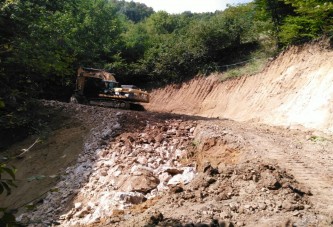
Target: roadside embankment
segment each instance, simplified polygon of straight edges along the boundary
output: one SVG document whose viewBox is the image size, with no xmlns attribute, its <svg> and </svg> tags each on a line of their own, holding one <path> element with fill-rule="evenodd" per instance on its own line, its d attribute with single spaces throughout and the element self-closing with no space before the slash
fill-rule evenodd
<svg viewBox="0 0 333 227">
<path fill-rule="evenodd" d="M 294 128 L 300 126 L 315 129 L 329 133 L 333 133 L 333 109 L 332 105 L 333 97 L 333 52 L 326 43 L 317 43 L 296 47 L 292 47 L 279 55 L 275 60 L 271 61 L 265 69 L 257 75 L 233 79 L 223 82 L 219 82 L 219 73 L 208 77 L 199 77 L 179 85 L 169 85 L 163 88 L 155 90 L 151 93 L 151 103 L 145 107 L 151 111 L 159 111 L 219 118 L 227 118 L 239 121 L 251 121 Z"/>
</svg>

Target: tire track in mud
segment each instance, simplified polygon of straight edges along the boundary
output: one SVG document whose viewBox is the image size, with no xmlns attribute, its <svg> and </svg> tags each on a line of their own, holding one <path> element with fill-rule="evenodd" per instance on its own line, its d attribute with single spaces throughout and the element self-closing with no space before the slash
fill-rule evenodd
<svg viewBox="0 0 333 227">
<path fill-rule="evenodd" d="M 328 215 L 333 215 L 333 199 L 332 195 L 333 191 L 332 182 L 332 178 L 333 172 L 328 170 L 328 164 L 323 165 L 323 163 L 320 165 L 316 165 L 317 160 L 306 159 L 298 155 L 289 156 L 285 154 L 281 153 L 275 153 L 268 155 L 273 159 L 277 160 L 281 167 L 286 168 L 288 172 L 292 173 L 297 180 L 304 185 L 308 187 L 313 195 L 311 199 L 316 209 Z"/>
<path fill-rule="evenodd" d="M 312 139 L 317 137 L 313 131 L 306 131 L 286 129 L 253 123 L 246 124 L 242 122 L 226 120 L 216 120 L 212 122 L 201 122 L 200 127 L 196 129 L 197 131 L 195 139 L 203 144 L 211 145 L 208 150 L 200 147 L 198 148 L 207 154 L 202 160 L 210 162 L 213 165 L 219 165 L 219 163 L 230 164 L 229 160 L 234 153 L 225 148 L 231 148 L 237 145 L 239 152 L 236 161 L 231 163 L 233 165 L 240 165 L 244 163 L 260 163 L 276 165 L 283 169 L 297 181 L 297 187 L 289 186 L 294 193 L 308 198 L 310 202 L 310 206 L 304 207 L 304 212 L 310 209 L 312 213 L 316 218 L 316 226 L 331 226 L 333 218 L 333 150 L 333 142 L 329 138 L 325 141 L 312 141 Z M 285 198 L 281 201 L 290 202 L 290 198 Z"/>
<path fill-rule="evenodd" d="M 272 127 L 268 126 L 258 127 L 254 127 L 250 124 L 246 125 L 234 122 L 226 126 L 234 133 L 241 136 L 246 144 L 243 147 L 243 160 L 254 159 L 259 159 L 266 163 L 268 160 L 278 165 L 294 176 L 297 181 L 305 187 L 301 188 L 306 194 L 308 190 L 313 194 L 310 197 L 313 207 L 325 223 L 333 221 L 333 146 L 333 142 L 329 139 L 322 141 L 311 141 L 309 138 L 309 132 L 304 132 L 296 130 L 291 130 Z"/>
<path fill-rule="evenodd" d="M 280 167 L 285 168 L 289 173 L 293 174 L 296 179 L 307 188 L 309 189 L 312 194 L 310 198 L 316 210 L 320 213 L 333 219 L 333 171 L 332 167 L 333 161 L 333 155 L 328 152 L 321 152 L 317 150 L 311 152 L 311 146 L 313 150 L 317 146 L 308 141 L 305 142 L 308 147 L 306 149 L 302 147 L 296 147 L 300 145 L 292 142 L 292 141 L 285 138 L 272 138 L 274 139 L 268 143 L 272 143 L 271 146 L 279 140 L 281 145 L 276 144 L 276 147 L 268 152 L 262 152 L 261 158 L 265 159 L 266 158 L 270 159 L 278 163 Z M 265 135 L 261 134 L 266 140 L 272 140 Z M 281 140 L 285 141 L 284 146 L 282 145 Z M 328 150 L 333 146 L 330 143 Z M 263 145 L 262 140 L 260 145 Z"/>
</svg>

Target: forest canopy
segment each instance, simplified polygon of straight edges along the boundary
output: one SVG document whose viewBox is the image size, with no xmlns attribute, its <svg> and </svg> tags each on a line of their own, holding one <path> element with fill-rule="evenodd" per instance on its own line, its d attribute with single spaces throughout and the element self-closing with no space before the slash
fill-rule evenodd
<svg viewBox="0 0 333 227">
<path fill-rule="evenodd" d="M 159 85 L 172 82 L 179 82 L 199 73 L 203 74 L 223 70 L 225 65 L 247 60 L 258 56 L 267 58 L 283 47 L 308 41 L 324 35 L 331 37 L 333 33 L 333 2 L 323 0 L 255 0 L 251 3 L 232 6 L 228 6 L 226 10 L 212 13 L 199 13 L 184 12 L 180 14 L 169 14 L 163 11 L 157 12 L 143 4 L 116 0 L 75 0 L 71 1 L 31 0 L 0 0 L 0 136 L 19 128 L 32 128 L 31 98 L 41 98 L 67 100 L 72 93 L 76 69 L 80 66 L 102 68 L 115 73 L 119 81 L 125 83 Z"/>
</svg>

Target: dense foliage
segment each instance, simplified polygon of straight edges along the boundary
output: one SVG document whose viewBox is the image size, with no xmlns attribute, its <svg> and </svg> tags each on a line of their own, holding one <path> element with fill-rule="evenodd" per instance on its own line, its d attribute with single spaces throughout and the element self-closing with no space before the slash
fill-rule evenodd
<svg viewBox="0 0 333 227">
<path fill-rule="evenodd" d="M 29 0 L 0 0 L 0 9 L 0 138 L 6 138 L 19 128 L 24 135 L 32 127 L 34 115 L 29 101 L 31 97 L 68 100 L 75 80 L 75 71 L 79 65 L 105 69 L 115 72 L 119 82 L 139 84 L 158 84 L 181 81 L 198 73 L 204 73 L 224 69 L 223 66 L 248 59 L 268 50 L 277 43 L 280 47 L 316 38 L 324 34 L 333 35 L 332 18 L 333 5 L 332 1 L 318 0 L 303 1 L 299 0 L 256 0 L 252 3 L 229 7 L 224 11 L 198 14 L 189 12 L 173 15 L 163 12 L 155 12 L 144 4 L 113 0 L 75 0 L 71 1 Z"/>
<path fill-rule="evenodd" d="M 257 10 L 262 12 L 262 15 L 266 16 L 266 18 L 271 20 L 274 24 L 275 33 L 278 39 L 280 46 L 283 46 L 291 44 L 297 44 L 315 39 L 323 35 L 330 37 L 333 37 L 333 2 L 328 0 L 306 0 L 308 1 L 300 0 L 255 0 L 256 5 L 259 6 Z"/>
</svg>

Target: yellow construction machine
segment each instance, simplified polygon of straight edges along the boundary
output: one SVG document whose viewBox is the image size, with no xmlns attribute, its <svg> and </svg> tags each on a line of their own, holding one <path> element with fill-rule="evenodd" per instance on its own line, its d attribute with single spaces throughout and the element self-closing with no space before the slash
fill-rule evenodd
<svg viewBox="0 0 333 227">
<path fill-rule="evenodd" d="M 97 69 L 80 67 L 77 74 L 76 87 L 75 92 L 70 99 L 70 102 L 103 106 L 116 108 L 129 109 L 133 106 L 138 106 L 138 103 L 149 103 L 149 93 L 132 85 L 119 85 L 115 78 L 113 74 L 101 69 Z"/>
</svg>

